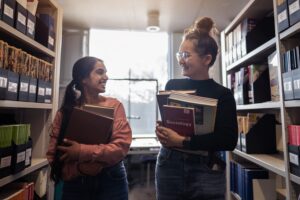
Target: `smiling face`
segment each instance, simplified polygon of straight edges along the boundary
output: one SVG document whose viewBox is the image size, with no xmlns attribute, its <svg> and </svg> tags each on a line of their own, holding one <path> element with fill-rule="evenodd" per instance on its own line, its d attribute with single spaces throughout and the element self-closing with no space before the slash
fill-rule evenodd
<svg viewBox="0 0 300 200">
<path fill-rule="evenodd" d="M 97 61 L 95 64 L 93 69 L 90 73 L 88 77 L 83 79 L 82 81 L 83 85 L 85 91 L 92 94 L 97 93 L 104 93 L 105 91 L 106 83 L 108 79 L 107 72 L 105 65 L 104 66 L 103 62 Z"/>
<path fill-rule="evenodd" d="M 196 80 L 204 80 L 209 78 L 208 72 L 209 68 L 209 64 L 211 60 L 211 55 L 206 55 L 200 56 L 195 50 L 193 40 L 183 40 L 181 44 L 179 49 L 179 53 L 177 57 L 179 63 L 182 68 L 182 75 L 190 78 Z"/>
</svg>

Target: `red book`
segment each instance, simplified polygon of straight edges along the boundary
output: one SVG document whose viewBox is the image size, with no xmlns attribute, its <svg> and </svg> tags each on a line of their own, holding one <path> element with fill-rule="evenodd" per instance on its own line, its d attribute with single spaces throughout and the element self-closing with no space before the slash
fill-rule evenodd
<svg viewBox="0 0 300 200">
<path fill-rule="evenodd" d="M 164 116 L 162 120 L 164 126 L 173 130 L 179 134 L 183 136 L 190 136 L 194 135 L 195 131 L 195 108 L 183 107 L 167 105 L 163 105 L 163 116 Z"/>
</svg>

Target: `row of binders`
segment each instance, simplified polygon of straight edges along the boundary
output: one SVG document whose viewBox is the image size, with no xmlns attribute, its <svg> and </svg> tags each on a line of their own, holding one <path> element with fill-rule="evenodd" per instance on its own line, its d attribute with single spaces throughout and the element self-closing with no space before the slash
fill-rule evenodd
<svg viewBox="0 0 300 200">
<path fill-rule="evenodd" d="M 240 70 L 233 73 L 229 73 L 227 76 L 227 84 L 233 93 L 237 104 L 240 105 L 259 103 L 270 101 L 279 101 L 278 71 L 278 63 L 277 54 L 274 52 L 268 56 L 268 64 L 263 63 L 261 64 L 252 64 L 245 67 L 240 68 Z"/>
<path fill-rule="evenodd" d="M 52 84 L 54 69 L 53 64 L 46 61 L 38 58 L 22 50 L 10 45 L 4 41 L 0 40 L 0 100 L 11 100 L 26 101 L 44 103 L 51 103 L 52 95 Z"/>
<path fill-rule="evenodd" d="M 247 162 L 242 163 L 230 161 L 230 191 L 235 194 L 236 194 L 243 200 L 265 200 L 276 199 L 275 183 L 275 179 L 270 178 L 268 171 L 251 163 L 245 163 Z"/>
<path fill-rule="evenodd" d="M 175 131 L 179 134 L 185 136 L 189 136 L 196 135 L 205 134 L 213 132 L 215 123 L 216 112 L 218 99 L 216 99 L 198 96 L 195 95 L 196 90 L 176 90 L 172 91 L 170 90 L 168 91 L 160 91 L 157 95 L 157 100 L 159 108 L 162 121 L 162 125 Z"/>
<path fill-rule="evenodd" d="M 284 99 L 287 100 L 300 99 L 300 55 L 299 46 L 296 47 L 285 52 L 282 57 L 283 57 L 283 73 L 282 75 L 283 79 Z"/>
<path fill-rule="evenodd" d="M 50 11 L 46 9 L 38 9 L 38 0 L 2 0 L 0 3 L 0 20 L 13 27 L 17 30 L 31 38 L 35 40 L 49 49 L 54 50 L 55 40 L 54 19 L 51 15 Z"/>
<path fill-rule="evenodd" d="M 281 32 L 292 26 L 298 22 L 300 21 L 300 11 L 299 0 L 278 0 L 276 1 L 277 5 L 277 10 L 278 26 L 279 32 Z"/>
<path fill-rule="evenodd" d="M 225 36 L 225 61 L 226 67 L 244 56 L 250 52 L 266 42 L 271 39 L 275 36 L 274 31 L 274 16 L 267 16 L 260 20 L 253 18 L 246 18 L 240 23 L 231 31 Z"/>
<path fill-rule="evenodd" d="M 32 149 L 32 141 L 30 137 L 30 124 L 17 124 L 13 125 L 0 125 L 0 158 L 1 162 L 0 167 L 0 179 L 11 174 L 14 174 L 21 171 L 25 168 L 31 165 Z"/>
</svg>

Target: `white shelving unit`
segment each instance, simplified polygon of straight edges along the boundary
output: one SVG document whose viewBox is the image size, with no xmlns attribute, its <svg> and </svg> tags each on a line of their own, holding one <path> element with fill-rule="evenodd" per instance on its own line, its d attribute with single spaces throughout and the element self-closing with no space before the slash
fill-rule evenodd
<svg viewBox="0 0 300 200">
<path fill-rule="evenodd" d="M 285 199 L 292 200 L 297 199 L 300 189 L 300 177 L 291 174 L 289 170 L 289 158 L 287 144 L 288 139 L 287 126 L 291 123 L 290 118 L 300 114 L 300 100 L 285 101 L 283 95 L 282 72 L 282 55 L 284 51 L 284 47 L 290 43 L 295 42 L 295 40 L 300 34 L 300 21 L 279 34 L 277 23 L 277 0 L 250 0 L 248 3 L 224 30 L 221 34 L 222 69 L 223 86 L 227 86 L 227 74 L 237 71 L 241 68 L 261 60 L 266 60 L 268 55 L 276 51 L 279 59 L 278 68 L 278 77 L 280 98 L 278 102 L 268 102 L 255 104 L 241 105 L 237 105 L 237 112 L 245 113 L 246 111 L 252 112 L 275 113 L 281 123 L 280 140 L 276 141 L 282 146 L 278 154 L 248 154 L 238 150 L 235 150 L 227 153 L 227 197 L 228 200 L 233 199 L 241 199 L 237 194 L 230 192 L 230 160 L 246 160 L 256 164 L 266 169 L 276 176 L 276 190 L 278 199 Z M 226 63 L 225 42 L 225 38 L 244 18 L 257 18 L 259 19 L 267 13 L 272 13 L 273 11 L 274 17 L 275 37 L 261 45 L 239 59 L 228 65 Z M 294 38 L 293 40 L 289 40 L 290 38 Z"/>
<path fill-rule="evenodd" d="M 30 52 L 43 59 L 45 58 L 54 65 L 54 69 L 52 91 L 52 104 L 3 100 L 0 100 L 0 112 L 7 113 L 5 112 L 13 113 L 17 118 L 18 123 L 31 123 L 31 135 L 33 143 L 32 159 L 31 165 L 18 173 L 7 176 L 0 179 L 0 188 L 14 181 L 35 171 L 48 166 L 48 162 L 45 155 L 47 150 L 49 138 L 49 131 L 51 123 L 58 108 L 59 81 L 60 65 L 61 40 L 62 36 L 62 9 L 56 1 L 57 0 L 39 0 L 38 9 L 41 8 L 46 9 L 51 11 L 51 14 L 54 19 L 55 37 L 55 47 L 54 51 L 49 49 L 0 20 L 0 35 L 3 34 L 12 39 L 18 44 L 20 44 L 23 51 Z M 0 39 L 5 40 L 1 35 Z"/>
</svg>

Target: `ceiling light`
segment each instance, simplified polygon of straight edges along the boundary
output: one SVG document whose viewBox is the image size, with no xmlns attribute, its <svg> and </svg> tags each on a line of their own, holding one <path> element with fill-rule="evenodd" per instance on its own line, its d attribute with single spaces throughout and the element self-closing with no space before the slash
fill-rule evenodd
<svg viewBox="0 0 300 200">
<path fill-rule="evenodd" d="M 155 10 L 153 10 L 148 12 L 148 25 L 146 29 L 149 32 L 158 32 L 160 30 L 159 23 L 159 11 Z"/>
</svg>

